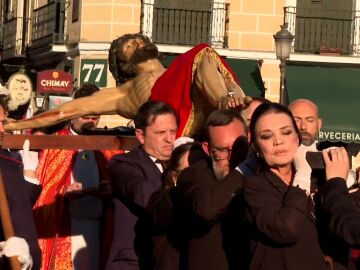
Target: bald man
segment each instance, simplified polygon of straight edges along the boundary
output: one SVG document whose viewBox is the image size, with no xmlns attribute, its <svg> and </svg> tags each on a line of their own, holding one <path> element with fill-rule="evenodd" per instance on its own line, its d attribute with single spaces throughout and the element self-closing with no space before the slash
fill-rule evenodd
<svg viewBox="0 0 360 270">
<path fill-rule="evenodd" d="M 316 140 L 322 125 L 322 119 L 320 118 L 317 105 L 311 101 L 306 99 L 298 99 L 289 104 L 289 108 L 293 114 L 294 118 L 301 133 L 302 140 L 302 144 L 307 146 L 311 146 Z"/>
</svg>

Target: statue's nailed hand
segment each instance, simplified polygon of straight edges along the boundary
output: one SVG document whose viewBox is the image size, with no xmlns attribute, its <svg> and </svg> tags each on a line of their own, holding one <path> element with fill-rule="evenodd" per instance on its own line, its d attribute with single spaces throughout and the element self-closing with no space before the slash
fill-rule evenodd
<svg viewBox="0 0 360 270">
<path fill-rule="evenodd" d="M 248 96 L 242 97 L 234 97 L 229 95 L 221 98 L 218 102 L 218 109 L 229 109 L 242 110 L 248 107 L 252 100 L 252 98 Z"/>
</svg>

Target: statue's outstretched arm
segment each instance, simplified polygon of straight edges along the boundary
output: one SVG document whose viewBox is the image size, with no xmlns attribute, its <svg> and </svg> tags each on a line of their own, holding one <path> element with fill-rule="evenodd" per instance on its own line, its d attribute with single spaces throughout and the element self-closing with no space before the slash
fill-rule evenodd
<svg viewBox="0 0 360 270">
<path fill-rule="evenodd" d="M 118 87 L 102 89 L 91 96 L 81 98 L 67 102 L 52 110 L 43 113 L 29 119 L 22 120 L 6 123 L 4 126 L 6 131 L 19 130 L 30 128 L 34 128 L 54 125 L 63 121 L 72 119 L 87 115 L 118 114 L 127 118 L 133 118 L 141 105 L 149 99 L 151 93 L 151 89 L 157 79 L 162 73 L 156 73 L 152 72 L 142 74 L 130 81 Z"/>
<path fill-rule="evenodd" d="M 28 119 L 11 122 L 6 123 L 4 127 L 6 131 L 16 130 L 20 130 L 28 128 L 34 128 L 54 125 L 63 121 L 76 118 L 87 115 L 94 114 L 111 114 L 116 113 L 116 109 L 115 104 L 112 97 L 116 98 L 127 93 L 122 93 L 118 89 L 112 88 L 114 89 L 107 89 L 101 90 L 95 95 L 81 98 L 70 101 L 63 104 L 54 109 L 40 114 Z"/>
</svg>

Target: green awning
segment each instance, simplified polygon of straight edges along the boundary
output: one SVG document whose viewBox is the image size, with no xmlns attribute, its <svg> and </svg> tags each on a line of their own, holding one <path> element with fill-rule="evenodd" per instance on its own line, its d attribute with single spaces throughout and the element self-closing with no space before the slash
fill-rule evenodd
<svg viewBox="0 0 360 270">
<path fill-rule="evenodd" d="M 264 83 L 263 82 L 257 60 L 249 60 L 228 58 L 227 57 L 226 61 L 232 69 L 237 77 L 240 83 L 240 85 L 244 91 L 246 95 L 250 96 L 259 97 L 264 97 L 265 91 Z M 161 61 L 165 67 L 168 67 L 171 63 L 176 57 L 178 55 L 170 54 L 164 54 L 164 59 Z"/>
<path fill-rule="evenodd" d="M 360 122 L 359 117 L 360 113 L 358 109 L 360 101 L 360 69 L 352 68 L 323 67 L 305 66 L 294 66 L 288 65 L 286 68 L 286 80 L 287 90 L 290 102 L 296 99 L 301 98 L 309 99 L 318 105 L 319 113 L 323 120 L 323 125 L 319 137 L 319 141 L 330 141 L 335 142 L 339 141 L 346 142 L 353 142 L 360 143 Z"/>
<path fill-rule="evenodd" d="M 265 91 L 264 82 L 263 82 L 259 66 L 257 60 L 253 60 L 237 59 L 227 58 L 226 60 L 229 65 L 232 69 L 236 75 L 239 81 L 240 85 L 244 91 L 246 95 L 256 97 L 264 97 Z"/>
</svg>

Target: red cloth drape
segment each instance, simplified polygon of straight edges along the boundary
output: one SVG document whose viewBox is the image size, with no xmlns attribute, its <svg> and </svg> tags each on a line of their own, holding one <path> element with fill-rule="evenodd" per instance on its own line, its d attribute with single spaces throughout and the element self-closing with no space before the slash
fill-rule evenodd
<svg viewBox="0 0 360 270">
<path fill-rule="evenodd" d="M 219 58 L 221 62 L 234 78 L 236 82 L 238 82 L 234 73 L 225 61 L 207 44 L 203 43 L 198 45 L 185 53 L 177 57 L 171 64 L 167 70 L 156 82 L 152 89 L 151 98 L 153 100 L 160 100 L 169 104 L 176 110 L 180 121 L 177 136 L 178 137 L 182 136 L 192 110 L 192 103 L 190 94 L 193 76 L 196 70 L 196 66 L 194 66 L 194 60 L 198 57 L 202 57 L 201 51 L 206 50 L 210 50 Z"/>
<path fill-rule="evenodd" d="M 42 191 L 34 207 L 34 216 L 39 239 L 39 243 L 42 253 L 42 269 L 68 270 L 72 269 L 71 251 L 71 218 L 69 210 L 69 205 L 64 196 L 65 191 L 71 180 L 71 174 L 75 159 L 77 150 L 67 150 L 47 149 L 42 152 L 38 167 L 36 173 L 42 187 Z M 125 152 L 121 150 L 106 150 L 102 151 L 95 151 L 95 154 L 101 176 L 101 180 L 109 180 L 107 169 L 107 161 L 115 154 L 121 154 Z M 103 228 L 104 235 L 102 239 L 107 239 L 102 247 L 102 251 L 106 254 L 110 247 L 113 217 L 105 215 L 107 228 Z M 60 135 L 71 135 L 70 130 L 66 129 L 56 133 Z M 100 256 L 102 263 L 107 259 L 104 257 Z M 109 214 L 111 212 L 105 209 L 105 213 Z"/>
</svg>

